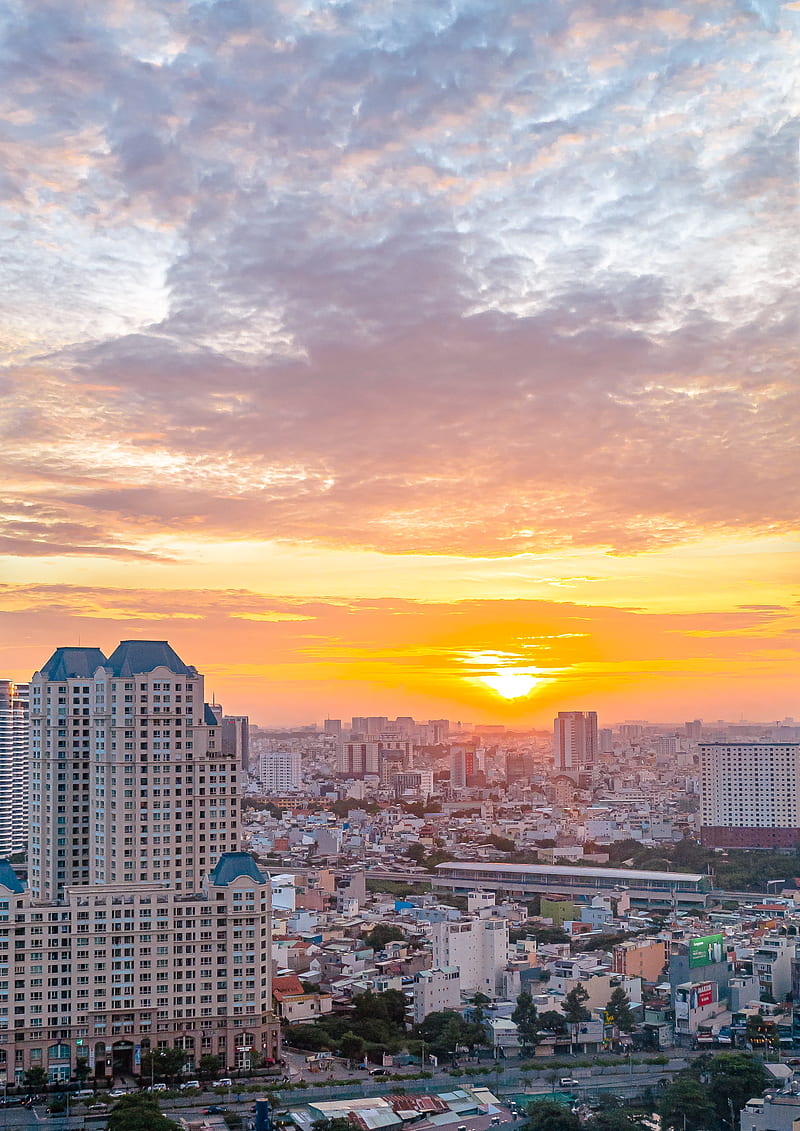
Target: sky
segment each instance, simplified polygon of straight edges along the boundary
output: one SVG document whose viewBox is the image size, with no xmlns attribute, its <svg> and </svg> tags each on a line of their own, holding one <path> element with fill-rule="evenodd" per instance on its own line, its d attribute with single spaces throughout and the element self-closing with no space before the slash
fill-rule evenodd
<svg viewBox="0 0 800 1131">
<path fill-rule="evenodd" d="M 626 0 L 101 0 L 7 0 L 0 10 L 0 436 L 0 676 L 27 679 L 58 645 L 82 643 L 112 650 L 120 638 L 167 638 L 229 711 L 281 724 L 368 713 L 546 726 L 557 709 L 597 709 L 601 721 L 800 718 L 797 221 L 800 0 L 694 0 L 681 4 Z"/>
</svg>

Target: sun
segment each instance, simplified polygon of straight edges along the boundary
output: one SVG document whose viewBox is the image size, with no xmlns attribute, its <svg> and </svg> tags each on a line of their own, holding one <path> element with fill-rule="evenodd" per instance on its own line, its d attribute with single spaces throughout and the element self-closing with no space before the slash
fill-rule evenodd
<svg viewBox="0 0 800 1131">
<path fill-rule="evenodd" d="M 482 682 L 504 698 L 508 700 L 528 696 L 541 681 L 530 675 L 522 672 L 508 671 L 500 671 L 495 674 L 480 677 Z"/>
</svg>

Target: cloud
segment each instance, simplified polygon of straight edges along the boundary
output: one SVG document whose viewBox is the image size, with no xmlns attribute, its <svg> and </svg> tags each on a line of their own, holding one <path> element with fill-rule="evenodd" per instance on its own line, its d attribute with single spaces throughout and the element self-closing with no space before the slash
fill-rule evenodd
<svg viewBox="0 0 800 1131">
<path fill-rule="evenodd" d="M 26 527 L 12 511 L 0 552 L 135 556 L 182 556 L 187 541 L 287 540 L 388 551 L 495 555 L 580 545 L 633 554 L 715 532 L 782 533 L 797 527 L 796 116 L 791 11 L 767 0 L 761 4 L 557 3 L 540 6 L 459 0 L 445 7 L 412 3 L 326 6 L 233 0 L 185 9 L 159 3 L 11 6 L 7 16 L 4 255 L 0 281 L 10 298 L 3 476 L 21 505 L 49 509 L 45 528 Z"/>
</svg>

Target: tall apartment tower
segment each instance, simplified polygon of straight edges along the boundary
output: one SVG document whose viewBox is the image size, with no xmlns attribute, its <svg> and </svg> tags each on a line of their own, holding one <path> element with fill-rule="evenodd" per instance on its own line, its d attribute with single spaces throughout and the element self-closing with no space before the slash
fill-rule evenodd
<svg viewBox="0 0 800 1131">
<path fill-rule="evenodd" d="M 703 743 L 699 744 L 701 840 L 705 846 L 724 848 L 792 848 L 800 844 L 800 743 L 739 742 L 735 743 Z"/>
<path fill-rule="evenodd" d="M 0 680 L 0 856 L 27 848 L 29 829 L 29 770 L 28 763 L 29 741 L 29 685 L 8 680 Z"/>
<path fill-rule="evenodd" d="M 238 766 L 233 755 L 222 750 L 220 724 L 204 702 L 203 676 L 182 661 L 166 641 L 123 641 L 107 659 L 98 648 L 59 648 L 31 681 L 31 794 L 30 889 L 37 898 L 61 899 L 69 886 L 161 881 L 178 891 L 194 891 L 222 853 L 237 851 L 239 834 L 237 784 Z"/>
<path fill-rule="evenodd" d="M 554 722 L 554 761 L 556 771 L 567 771 L 591 768 L 596 763 L 598 754 L 598 729 L 596 712 L 566 711 L 559 713 Z"/>
<path fill-rule="evenodd" d="M 450 750 L 450 789 L 462 788 L 466 787 L 468 778 L 472 776 L 478 768 L 475 749 L 459 745 L 453 745 Z"/>
<path fill-rule="evenodd" d="M 224 752 L 232 755 L 240 769 L 247 771 L 249 767 L 249 716 L 222 716 L 222 741 Z"/>
</svg>

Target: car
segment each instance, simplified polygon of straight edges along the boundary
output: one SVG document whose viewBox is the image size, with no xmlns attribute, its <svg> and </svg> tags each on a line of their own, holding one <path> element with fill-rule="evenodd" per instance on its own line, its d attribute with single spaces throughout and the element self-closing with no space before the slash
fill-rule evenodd
<svg viewBox="0 0 800 1131">
<path fill-rule="evenodd" d="M 215 1086 L 220 1087 L 233 1088 L 233 1083 L 232 1079 L 228 1078 L 222 1078 L 217 1080 Z"/>
<path fill-rule="evenodd" d="M 180 1090 L 200 1089 L 200 1082 L 197 1080 L 190 1080 L 185 1082 L 180 1085 Z"/>
<path fill-rule="evenodd" d="M 167 1087 L 166 1083 L 161 1082 L 152 1085 L 148 1087 L 147 1091 L 153 1093 L 166 1091 Z"/>
<path fill-rule="evenodd" d="M 128 1090 L 121 1088 L 117 1088 L 112 1090 L 108 1094 L 109 1098 L 120 1098 L 129 1094 Z"/>
<path fill-rule="evenodd" d="M 218 1105 L 211 1105 L 203 1110 L 203 1115 L 216 1114 L 224 1114 L 228 1111 L 225 1107 Z"/>
</svg>

